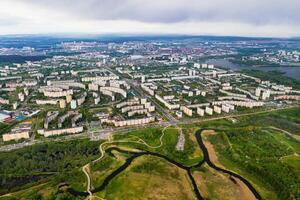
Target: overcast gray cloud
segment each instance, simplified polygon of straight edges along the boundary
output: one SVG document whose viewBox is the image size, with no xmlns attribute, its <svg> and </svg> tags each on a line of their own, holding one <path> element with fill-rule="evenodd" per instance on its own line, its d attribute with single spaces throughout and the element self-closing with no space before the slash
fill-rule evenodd
<svg viewBox="0 0 300 200">
<path fill-rule="evenodd" d="M 300 24 L 300 11 L 299 13 L 300 4 L 300 0 L 213 0 L 142 0 L 26 0 L 27 3 L 37 4 L 38 5 L 67 12 L 75 17 L 82 17 L 92 19 L 110 20 L 111 19 L 122 19 L 135 20 L 145 22 L 160 22 L 167 23 L 187 21 L 234 21 L 258 24 L 281 23 L 295 23 Z"/>
<path fill-rule="evenodd" d="M 150 32 L 184 33 L 201 34 L 207 33 L 216 34 L 231 34 L 268 35 L 273 32 L 273 35 L 300 35 L 299 29 L 300 25 L 300 0 L 209 0 L 205 1 L 201 0 L 0 0 L 0 32 L 10 32 L 25 28 L 25 31 L 39 32 L 53 32 L 52 28 L 56 27 L 57 31 L 67 32 L 84 30 L 84 32 Z M 14 18 L 18 19 L 19 24 L 23 18 L 25 25 L 17 25 L 14 30 L 8 22 L 13 20 Z M 185 26 L 185 31 L 179 28 Z M 48 30 L 44 27 L 48 23 Z M 33 24 L 27 24 L 29 20 Z M 232 28 L 237 30 L 226 30 Z M 7 10 L 11 6 L 11 11 Z M 253 29 L 257 29 L 257 34 Z M 9 24 L 10 28 L 5 27 Z M 176 32 L 176 24 L 178 28 Z M 213 27 L 218 26 L 224 27 Z"/>
</svg>

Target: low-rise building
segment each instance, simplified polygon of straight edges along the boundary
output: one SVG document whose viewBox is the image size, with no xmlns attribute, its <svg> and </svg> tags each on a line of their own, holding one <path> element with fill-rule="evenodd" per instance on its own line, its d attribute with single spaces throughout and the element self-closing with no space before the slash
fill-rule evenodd
<svg viewBox="0 0 300 200">
<path fill-rule="evenodd" d="M 30 138 L 31 124 L 22 124 L 12 129 L 10 133 L 4 134 L 2 136 L 4 142 L 14 140 L 16 141 L 22 139 L 26 139 Z"/>
<path fill-rule="evenodd" d="M 14 140 L 26 139 L 30 138 L 29 131 L 27 130 L 25 131 L 12 132 L 5 134 L 3 134 L 2 137 L 4 142 Z"/>
</svg>

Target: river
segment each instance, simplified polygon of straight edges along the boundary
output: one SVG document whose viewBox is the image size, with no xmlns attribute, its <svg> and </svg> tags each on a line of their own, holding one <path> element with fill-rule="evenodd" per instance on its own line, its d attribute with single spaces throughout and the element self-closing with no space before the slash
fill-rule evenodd
<svg viewBox="0 0 300 200">
<path fill-rule="evenodd" d="M 226 59 L 210 59 L 205 61 L 209 64 L 214 64 L 214 65 L 223 67 L 228 68 L 235 71 L 245 69 L 254 69 L 261 70 L 266 72 L 271 71 L 279 71 L 285 73 L 286 76 L 299 80 L 300 80 L 300 67 L 290 66 L 285 66 L 271 67 L 267 66 L 253 67 L 243 65 L 235 64 L 230 61 Z"/>
<path fill-rule="evenodd" d="M 196 138 L 200 149 L 202 150 L 204 157 L 202 161 L 195 165 L 190 167 L 186 166 L 158 153 L 143 150 L 142 152 L 137 152 L 126 150 L 121 149 L 117 147 L 111 147 L 106 150 L 107 154 L 113 155 L 112 151 L 114 150 L 122 153 L 131 154 L 131 157 L 127 158 L 125 163 L 114 171 L 104 179 L 103 183 L 99 186 L 97 186 L 93 189 L 92 193 L 103 191 L 110 182 L 111 180 L 129 167 L 133 160 L 141 156 L 150 155 L 161 158 L 169 162 L 186 171 L 193 187 L 194 192 L 198 200 L 204 200 L 203 196 L 202 196 L 196 183 L 195 179 L 192 174 L 193 168 L 197 167 L 201 167 L 205 162 L 212 168 L 219 172 L 227 174 L 236 178 L 243 182 L 255 196 L 257 200 L 261 200 L 262 199 L 260 195 L 251 183 L 240 175 L 228 170 L 219 167 L 212 163 L 210 159 L 208 151 L 203 142 L 202 135 L 202 128 L 196 132 Z M 68 191 L 72 194 L 76 196 L 88 196 L 88 192 L 77 191 L 72 188 L 68 188 Z"/>
</svg>

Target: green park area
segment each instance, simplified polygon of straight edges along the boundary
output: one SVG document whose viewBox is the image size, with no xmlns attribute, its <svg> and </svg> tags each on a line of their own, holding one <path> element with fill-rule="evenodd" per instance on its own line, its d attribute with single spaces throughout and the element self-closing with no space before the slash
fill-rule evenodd
<svg viewBox="0 0 300 200">
<path fill-rule="evenodd" d="M 240 175 L 249 181 L 258 192 L 263 199 L 288 200 L 295 200 L 300 198 L 300 160 L 299 129 L 300 123 L 299 108 L 292 108 L 268 113 L 248 115 L 234 118 L 200 122 L 191 124 L 161 128 L 150 128 L 124 133 L 115 133 L 112 139 L 104 144 L 103 141 L 74 140 L 61 142 L 51 142 L 40 144 L 9 152 L 0 152 L 1 195 L 0 199 L 87 199 L 87 178 L 81 168 L 89 163 L 88 172 L 91 182 L 91 190 L 93 194 L 93 199 L 195 199 L 196 195 L 192 184 L 193 178 L 201 195 L 207 199 L 237 199 L 243 192 L 238 186 L 239 182 L 227 174 L 221 173 L 205 164 L 201 164 L 204 158 L 203 152 L 199 145 L 195 135 L 197 130 L 214 130 L 215 134 L 203 137 L 205 144 L 211 144 L 219 164 L 224 168 Z M 176 150 L 179 133 L 184 134 L 185 140 L 184 150 L 180 151 Z M 99 149 L 104 150 L 102 158 Z M 192 178 L 187 174 L 190 170 Z"/>
</svg>

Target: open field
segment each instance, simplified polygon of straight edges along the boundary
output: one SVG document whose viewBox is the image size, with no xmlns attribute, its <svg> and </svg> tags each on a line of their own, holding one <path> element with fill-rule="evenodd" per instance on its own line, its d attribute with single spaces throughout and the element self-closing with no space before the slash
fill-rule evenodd
<svg viewBox="0 0 300 200">
<path fill-rule="evenodd" d="M 179 199 L 183 200 L 188 199 L 194 199 L 193 192 L 185 171 L 173 165 L 168 163 L 162 159 L 150 156 L 143 156 L 133 161 L 130 167 L 128 168 L 118 176 L 108 185 L 104 195 L 104 199 Z"/>
<path fill-rule="evenodd" d="M 165 131 L 162 141 L 163 145 L 161 146 L 163 147 L 151 149 L 144 145 L 133 143 L 120 143 L 119 146 L 122 146 L 136 148 L 141 148 L 153 152 L 159 153 L 159 154 L 168 156 L 169 158 L 181 163 L 187 166 L 191 166 L 197 163 L 202 160 L 202 154 L 201 150 L 197 147 L 197 141 L 195 140 L 194 133 L 195 129 L 183 129 L 183 133 L 185 136 L 186 141 L 185 143 L 185 147 L 183 151 L 176 151 L 175 147 L 177 143 L 178 137 L 178 129 L 173 127 L 168 127 Z M 134 140 L 138 140 L 139 138 L 143 140 L 148 144 L 154 146 L 159 144 L 159 139 L 162 134 L 162 129 L 147 129 L 145 130 L 137 131 L 129 133 L 125 135 L 115 135 L 113 139 L 117 140 L 126 138 L 130 138 Z"/>
<path fill-rule="evenodd" d="M 92 189 L 93 189 L 97 186 L 101 185 L 106 177 L 119 167 L 125 163 L 126 155 L 118 153 L 119 152 L 113 152 L 112 151 L 113 155 L 110 155 L 106 154 L 104 158 L 99 161 L 96 162 L 91 164 L 90 166 L 90 170 L 89 172 L 92 179 Z"/>
<path fill-rule="evenodd" d="M 255 200 L 255 196 L 248 189 L 244 184 L 237 179 L 224 174 L 213 169 L 206 165 L 204 165 L 199 168 L 193 171 L 193 175 L 197 181 L 197 185 L 199 188 L 205 199 L 212 199 L 237 200 L 241 199 L 248 200 Z"/>
</svg>

